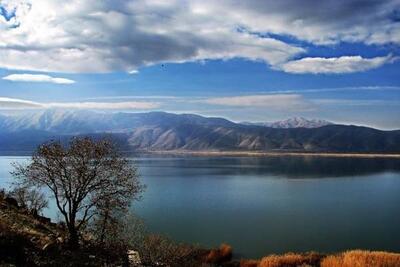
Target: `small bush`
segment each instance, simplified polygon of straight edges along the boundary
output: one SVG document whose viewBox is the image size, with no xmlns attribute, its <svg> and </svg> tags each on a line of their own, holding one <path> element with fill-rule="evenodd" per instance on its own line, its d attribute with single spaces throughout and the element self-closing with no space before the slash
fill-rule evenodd
<svg viewBox="0 0 400 267">
<path fill-rule="evenodd" d="M 156 235 L 148 235 L 144 240 L 143 244 L 139 248 L 138 250 L 143 263 L 152 266 L 166 266 L 179 267 L 183 266 L 187 267 L 192 266 L 197 266 L 201 265 L 198 259 L 198 254 L 201 253 L 201 250 L 195 247 L 188 245 L 182 244 L 178 244 L 167 238 L 162 236 Z"/>
<path fill-rule="evenodd" d="M 375 251 L 369 251 L 356 250 L 352 251 L 349 251 L 336 255 L 329 256 L 324 259 L 321 264 L 322 267 L 396 267 L 400 266 L 400 254 L 398 253 L 381 252 Z"/>
<path fill-rule="evenodd" d="M 319 254 L 311 252 L 312 253 L 302 254 L 289 253 L 282 255 L 272 255 L 262 258 L 258 266 L 261 267 L 295 267 L 305 265 L 318 266 L 323 256 Z"/>
<path fill-rule="evenodd" d="M 205 261 L 208 263 L 218 264 L 229 261 L 232 259 L 232 247 L 226 244 L 222 244 L 219 249 L 212 249 L 208 254 L 206 257 Z"/>
</svg>

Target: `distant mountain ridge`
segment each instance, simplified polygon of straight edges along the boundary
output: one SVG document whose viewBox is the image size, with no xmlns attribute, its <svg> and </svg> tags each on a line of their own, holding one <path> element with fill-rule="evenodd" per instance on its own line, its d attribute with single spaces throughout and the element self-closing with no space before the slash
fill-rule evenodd
<svg viewBox="0 0 400 267">
<path fill-rule="evenodd" d="M 161 112 L 137 113 L 100 113 L 89 111 L 72 111 L 48 110 L 17 116 L 0 116 L 0 151 L 31 151 L 39 144 L 50 139 L 66 140 L 76 135 L 86 135 L 97 137 L 105 134 L 110 135 L 117 140 L 124 150 L 135 151 L 162 151 L 179 150 L 202 151 L 289 151 L 312 152 L 361 152 L 400 153 L 400 131 L 383 131 L 366 127 L 342 125 L 327 125 L 315 128 L 310 127 L 290 128 L 276 128 L 254 125 L 246 125 L 234 122 L 221 118 L 209 118 L 191 114 L 176 114 Z"/>
<path fill-rule="evenodd" d="M 275 128 L 282 128 L 286 129 L 291 128 L 316 128 L 320 127 L 335 124 L 333 123 L 325 120 L 313 119 L 307 119 L 303 117 L 294 117 L 279 121 L 271 122 L 242 122 L 242 124 L 249 125 L 255 125 L 268 127 Z"/>
<path fill-rule="evenodd" d="M 193 114 L 175 114 L 163 112 L 133 113 L 104 113 L 82 110 L 72 111 L 74 110 L 53 110 L 51 109 L 22 115 L 10 116 L 0 115 L 0 132 L 17 132 L 23 130 L 33 130 L 46 131 L 50 133 L 65 134 L 75 134 L 98 133 L 108 132 L 117 133 L 129 132 L 140 126 L 147 125 L 172 125 L 187 124 L 208 125 L 231 126 L 236 124 L 223 118 L 207 118 Z"/>
</svg>

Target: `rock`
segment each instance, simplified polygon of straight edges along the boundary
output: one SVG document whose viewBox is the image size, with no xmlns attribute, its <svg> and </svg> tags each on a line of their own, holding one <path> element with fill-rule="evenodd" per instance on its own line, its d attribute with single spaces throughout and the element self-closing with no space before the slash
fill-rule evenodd
<svg viewBox="0 0 400 267">
<path fill-rule="evenodd" d="M 138 252 L 134 250 L 128 250 L 127 254 L 128 256 L 129 266 L 139 266 L 141 265 L 141 261 L 140 256 Z"/>
</svg>

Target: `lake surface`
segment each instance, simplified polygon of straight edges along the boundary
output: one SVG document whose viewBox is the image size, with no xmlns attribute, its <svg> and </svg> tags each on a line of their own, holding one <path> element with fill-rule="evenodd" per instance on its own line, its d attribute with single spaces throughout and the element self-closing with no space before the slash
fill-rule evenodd
<svg viewBox="0 0 400 267">
<path fill-rule="evenodd" d="M 260 257 L 267 254 L 291 251 L 311 251 L 332 252 L 355 248 L 400 251 L 400 161 L 395 159 L 373 159 L 294 157 L 253 158 L 249 157 L 215 158 L 199 157 L 148 157 L 144 158 L 133 158 L 132 162 L 137 165 L 147 188 L 142 200 L 134 204 L 134 211 L 144 219 L 148 227 L 152 231 L 165 234 L 178 241 L 194 243 L 206 246 L 216 246 L 223 242 L 232 244 L 237 257 Z M 23 157 L 0 157 L 0 186 L 7 186 L 11 179 L 9 174 L 11 162 L 27 160 Z M 53 211 L 47 211 L 54 217 Z"/>
</svg>

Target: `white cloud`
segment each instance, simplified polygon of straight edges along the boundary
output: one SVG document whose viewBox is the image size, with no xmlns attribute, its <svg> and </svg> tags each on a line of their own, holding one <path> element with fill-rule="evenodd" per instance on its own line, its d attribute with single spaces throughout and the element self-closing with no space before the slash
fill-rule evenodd
<svg viewBox="0 0 400 267">
<path fill-rule="evenodd" d="M 5 97 L 0 97 L 0 109 L 25 109 L 38 108 L 42 108 L 42 106 L 41 104 L 36 102 L 18 99 L 9 98 Z"/>
<path fill-rule="evenodd" d="M 138 110 L 153 109 L 159 107 L 160 103 L 156 102 L 135 101 L 117 102 L 65 102 L 43 103 L 37 102 L 19 99 L 10 98 L 4 97 L 0 97 L 0 109 L 45 109 L 49 108 L 72 109 L 104 109 L 125 110 L 134 109 Z"/>
<path fill-rule="evenodd" d="M 247 107 L 262 108 L 278 110 L 297 111 L 304 111 L 312 109 L 313 107 L 312 103 L 303 98 L 303 96 L 298 94 L 272 94 L 268 95 L 256 95 L 238 96 L 220 97 L 204 99 L 199 101 L 201 102 L 213 105 L 229 106 L 238 107 Z"/>
<path fill-rule="evenodd" d="M 274 38 L 274 34 L 289 36 L 314 44 L 333 44 L 341 42 L 362 42 L 368 44 L 400 44 L 400 36 L 398 12 L 400 5 L 399 0 L 350 0 L 326 1 L 268 0 L 264 1 L 254 0 L 242 1 L 212 0 L 170 1 L 122 0 L 108 1 L 89 0 L 83 1 L 75 0 L 67 1 L 45 0 L 38 1 L 28 0 L 3 0 L 0 4 L 9 10 L 15 10 L 15 16 L 8 21 L 0 15 L 0 68 L 57 72 L 91 72 L 130 71 L 145 66 L 166 62 L 183 62 L 200 60 L 242 58 L 264 62 L 269 65 L 277 66 L 305 52 L 304 48 Z"/>
<path fill-rule="evenodd" d="M 38 74 L 12 74 L 2 78 L 3 80 L 7 80 L 17 82 L 43 82 L 59 84 L 71 84 L 75 83 L 75 81 L 70 79 L 54 77 L 48 75 Z"/>
<path fill-rule="evenodd" d="M 350 73 L 364 71 L 376 68 L 388 63 L 392 62 L 397 59 L 389 55 L 388 56 L 371 58 L 364 58 L 360 56 L 345 56 L 333 58 L 311 57 L 304 58 L 287 62 L 278 67 L 277 68 L 290 73 L 295 73 L 299 74 L 306 73 L 319 74 L 324 73 L 329 74 Z"/>
<path fill-rule="evenodd" d="M 360 99 L 313 99 L 313 102 L 319 105 L 331 105 L 335 107 L 342 106 L 364 106 L 368 107 L 373 106 L 385 106 L 383 107 L 392 106 L 400 106 L 400 101 L 396 100 L 386 100 L 374 99 L 370 100 Z"/>
<path fill-rule="evenodd" d="M 269 37 L 262 38 L 256 35 L 236 30 L 242 23 L 231 16 L 220 16 L 211 1 L 205 13 L 197 13 L 199 1 L 180 2 L 175 0 L 161 5 L 156 1 L 98 1 L 94 0 L 80 1 L 75 0 L 63 2 L 51 0 L 34 1 L 28 0 L 6 1 L 16 8 L 15 19 L 17 27 L 3 27 L 0 31 L 0 67 L 11 69 L 33 70 L 63 72 L 106 72 L 120 70 L 129 71 L 144 66 L 165 62 L 182 62 L 212 59 L 220 59 L 243 58 L 263 61 L 269 64 L 278 64 L 306 50 Z"/>
<path fill-rule="evenodd" d="M 52 103 L 44 104 L 44 107 L 49 108 L 54 108 L 75 109 L 115 109 L 119 110 L 132 109 L 153 109 L 159 107 L 159 103 L 155 102 L 132 101 L 127 102 L 80 102 Z"/>
</svg>

